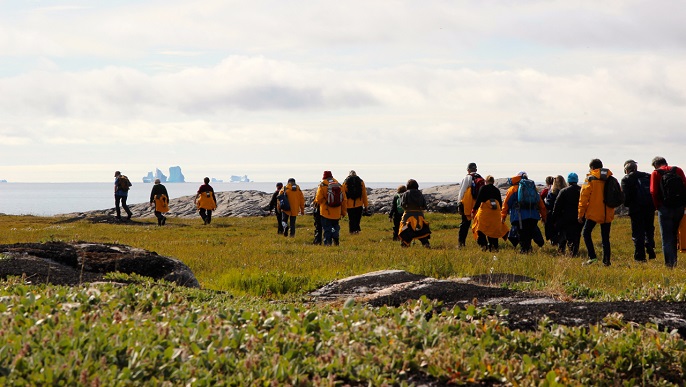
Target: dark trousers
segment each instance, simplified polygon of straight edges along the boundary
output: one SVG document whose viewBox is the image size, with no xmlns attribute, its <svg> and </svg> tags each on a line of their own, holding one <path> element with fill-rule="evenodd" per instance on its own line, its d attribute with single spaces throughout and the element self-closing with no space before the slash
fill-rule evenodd
<svg viewBox="0 0 686 387">
<path fill-rule="evenodd" d="M 321 218 L 319 207 L 316 205 L 313 213 L 314 229 L 314 235 L 313 244 L 317 245 L 321 245 L 323 241 L 322 220 L 321 222 L 322 216 Z"/>
<path fill-rule="evenodd" d="M 362 216 L 363 207 L 359 206 L 361 207 L 356 207 L 347 209 L 347 213 L 349 220 L 349 233 L 356 233 L 361 231 L 360 224 Z"/>
<path fill-rule="evenodd" d="M 290 216 L 284 212 L 282 212 L 282 220 L 285 224 L 284 230 L 283 231 L 283 235 L 285 236 L 289 236 L 294 237 L 295 235 L 296 223 L 296 216 Z"/>
<path fill-rule="evenodd" d="M 400 224 L 402 219 L 403 213 L 400 213 L 396 212 L 393 217 L 392 219 L 393 223 L 393 241 L 396 241 L 400 239 L 398 235 L 400 228 Z"/>
<path fill-rule="evenodd" d="M 560 231 L 559 236 L 559 240 L 558 251 L 563 254 L 568 246 L 570 255 L 574 257 L 578 256 L 581 235 L 582 225 L 575 220 L 569 222 L 571 223 L 561 225 L 559 228 Z"/>
<path fill-rule="evenodd" d="M 201 208 L 199 211 L 199 213 L 204 222 L 204 224 L 210 224 L 211 222 L 212 214 L 212 210 Z"/>
<path fill-rule="evenodd" d="M 325 217 L 321 217 L 321 222 L 323 230 L 324 244 L 326 246 L 332 246 L 332 240 L 334 245 L 339 245 L 340 226 L 338 219 L 329 219 Z"/>
<path fill-rule="evenodd" d="M 127 196 L 115 195 L 115 205 L 116 215 L 117 219 L 121 219 L 120 203 L 121 201 L 121 207 L 123 207 L 129 219 L 132 215 L 132 213 L 127 205 Z"/>
<path fill-rule="evenodd" d="M 583 237 L 588 253 L 589 259 L 597 259 L 597 257 L 593 243 L 592 236 L 592 231 L 597 223 L 589 219 L 586 219 L 582 232 Z M 611 223 L 602 223 L 600 224 L 603 254 L 603 263 L 609 266 L 610 262 L 611 251 L 610 240 L 610 235 Z"/>
<path fill-rule="evenodd" d="M 487 249 L 491 251 L 496 251 L 499 249 L 499 245 L 498 238 L 488 237 L 482 232 L 478 230 L 477 235 L 478 235 L 477 240 L 478 245 L 482 247 L 483 249 Z"/>
<path fill-rule="evenodd" d="M 663 205 L 658 210 L 658 221 L 662 238 L 662 248 L 665 259 L 666 266 L 673 269 L 677 263 L 677 249 L 678 231 L 681 220 L 684 214 L 684 206 L 673 208 L 667 207 Z"/>
<path fill-rule="evenodd" d="M 655 244 L 654 235 L 655 227 L 654 225 L 655 211 L 652 210 L 635 211 L 630 215 L 632 232 L 632 239 L 634 243 L 634 259 L 637 261 L 646 261 L 646 253 L 651 258 L 655 258 Z"/>
<path fill-rule="evenodd" d="M 532 240 L 539 246 L 543 246 L 545 242 L 542 234 L 538 226 L 538 219 L 522 219 L 521 222 L 521 228 L 519 232 L 520 240 L 520 248 L 522 253 L 529 253 L 532 249 Z"/>
<path fill-rule="evenodd" d="M 278 234 L 282 234 L 283 233 L 282 216 L 280 211 L 275 211 L 275 215 L 277 223 L 277 232 Z"/>
<path fill-rule="evenodd" d="M 161 226 L 165 224 L 166 218 L 160 211 L 154 211 L 154 213 L 155 215 L 158 220 L 158 226 Z"/>
<path fill-rule="evenodd" d="M 466 240 L 471 228 L 471 220 L 466 217 L 465 215 L 461 215 L 461 223 L 459 227 L 458 238 L 458 243 L 460 246 L 464 246 L 466 242 Z M 471 211 L 471 209 L 465 209 L 465 211 Z"/>
</svg>

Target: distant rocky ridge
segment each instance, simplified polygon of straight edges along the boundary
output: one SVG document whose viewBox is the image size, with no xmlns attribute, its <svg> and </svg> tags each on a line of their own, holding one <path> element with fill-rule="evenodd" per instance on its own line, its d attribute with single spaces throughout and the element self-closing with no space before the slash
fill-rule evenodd
<svg viewBox="0 0 686 387">
<path fill-rule="evenodd" d="M 240 190 L 216 192 L 218 207 L 212 216 L 227 217 L 246 217 L 265 216 L 269 215 L 269 203 L 273 194 L 254 190 Z M 460 187 L 458 183 L 431 187 L 422 190 L 427 202 L 428 212 L 451 213 L 457 213 L 457 198 Z M 396 189 L 384 188 L 367 188 L 368 202 L 368 213 L 389 213 Z M 170 199 L 170 211 L 167 215 L 168 217 L 189 218 L 198 216 L 194 201 L 194 195 Z M 150 218 L 154 217 L 153 211 L 147 202 L 137 204 L 128 204 L 135 218 Z M 61 216 L 77 217 L 114 216 L 114 208 L 101 210 L 65 214 Z M 310 215 L 313 211 L 311 205 L 317 188 L 303 190 L 306 202 L 305 213 Z M 506 178 L 496 179 L 495 184 L 504 196 L 509 185 Z M 624 210 L 621 206 L 617 213 L 622 214 Z"/>
</svg>

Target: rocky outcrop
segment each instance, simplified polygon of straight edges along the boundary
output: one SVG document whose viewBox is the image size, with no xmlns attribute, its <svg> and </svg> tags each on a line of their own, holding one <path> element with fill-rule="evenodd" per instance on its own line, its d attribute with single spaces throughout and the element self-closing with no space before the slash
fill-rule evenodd
<svg viewBox="0 0 686 387">
<path fill-rule="evenodd" d="M 68 243 L 60 242 L 48 242 L 46 243 L 24 243 L 5 245 L 0 245 L 0 279 L 5 279 L 9 276 L 19 276 L 34 284 L 76 285 L 80 283 L 102 281 L 106 273 L 117 272 L 129 274 L 136 274 L 147 277 L 164 280 L 188 287 L 200 287 L 199 283 L 188 266 L 176 259 L 159 255 L 156 253 L 124 245 L 81 242 Z"/>
</svg>

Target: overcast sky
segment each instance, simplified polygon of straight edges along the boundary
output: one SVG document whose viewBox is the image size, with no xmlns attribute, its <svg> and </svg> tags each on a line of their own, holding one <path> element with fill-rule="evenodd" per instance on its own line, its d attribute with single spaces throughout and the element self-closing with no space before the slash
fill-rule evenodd
<svg viewBox="0 0 686 387">
<path fill-rule="evenodd" d="M 647 171 L 654 156 L 662 155 L 672 164 L 686 166 L 686 8 L 683 1 L 550 1 L 431 1 L 304 1 L 148 0 L 126 1 L 82 0 L 64 1 L 0 0 L 0 178 L 12 181 L 111 181 L 115 169 L 137 180 L 157 166 L 167 174 L 169 166 L 181 165 L 188 181 L 199 181 L 205 176 L 227 179 L 232 173 L 267 182 L 294 177 L 300 181 L 318 181 L 326 168 L 342 179 L 351 168 L 369 182 L 407 181 L 460 182 L 470 161 L 476 162 L 482 175 L 511 176 L 524 169 L 538 181 L 547 175 L 587 172 L 589 159 L 597 157 L 621 176 L 624 159 L 633 158 Z"/>
</svg>

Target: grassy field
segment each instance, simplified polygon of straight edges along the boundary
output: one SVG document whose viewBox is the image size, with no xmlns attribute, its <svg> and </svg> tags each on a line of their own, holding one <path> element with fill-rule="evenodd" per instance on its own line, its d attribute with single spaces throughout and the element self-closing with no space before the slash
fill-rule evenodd
<svg viewBox="0 0 686 387">
<path fill-rule="evenodd" d="M 165 227 L 157 227 L 151 219 L 122 225 L 64 222 L 58 218 L 0 216 L 0 243 L 80 240 L 126 244 L 178 258 L 190 266 L 205 290 L 187 289 L 145 281 L 125 286 L 107 285 L 67 287 L 22 284 L 16 277 L 0 284 L 0 385 L 355 385 L 414 384 L 428 381 L 436 383 L 538 385 L 683 385 L 686 368 L 686 342 L 676 334 L 658 331 L 655 327 L 623 323 L 619 316 L 609 316 L 603 324 L 586 328 L 558 327 L 543 321 L 535 333 L 511 330 L 496 317 L 504 311 L 468 307 L 437 311 L 436 304 L 426 299 L 397 308 L 372 308 L 362 305 L 317 305 L 304 302 L 303 294 L 331 280 L 381 269 L 397 269 L 442 278 L 488 273 L 514 273 L 536 278 L 537 282 L 521 286 L 567 298 L 647 300 L 684 300 L 686 296 L 686 273 L 684 261 L 674 270 L 666 269 L 659 250 L 657 259 L 644 264 L 634 263 L 628 218 L 614 221 L 612 231 L 612 267 L 582 266 L 583 259 L 558 256 L 550 245 L 523 256 L 507 245 L 497 254 L 482 252 L 471 239 L 466 249 L 457 250 L 457 215 L 428 214 L 432 229 L 431 251 L 417 246 L 405 250 L 390 240 L 390 224 L 382 214 L 363 218 L 361 235 L 342 234 L 340 247 L 311 246 L 312 217 L 299 217 L 296 238 L 277 236 L 273 218 L 216 218 L 211 226 L 203 226 L 199 219 L 170 219 Z M 599 250 L 600 235 L 595 235 Z"/>
</svg>

